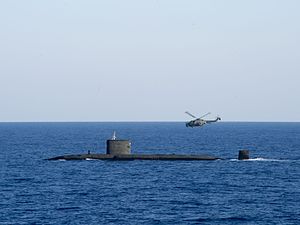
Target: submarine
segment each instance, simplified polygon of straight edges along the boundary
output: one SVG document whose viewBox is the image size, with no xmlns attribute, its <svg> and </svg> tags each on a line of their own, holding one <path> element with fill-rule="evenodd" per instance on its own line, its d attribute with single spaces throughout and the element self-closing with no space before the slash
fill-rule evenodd
<svg viewBox="0 0 300 225">
<path fill-rule="evenodd" d="M 87 160 L 91 159 L 104 160 L 216 160 L 221 158 L 213 156 L 202 154 L 204 155 L 198 155 L 176 154 L 131 154 L 131 140 L 120 140 L 116 138 L 116 134 L 114 131 L 112 138 L 106 141 L 106 153 L 95 153 L 91 154 L 89 150 L 87 154 L 81 154 L 63 155 L 47 159 L 50 160 Z"/>
<path fill-rule="evenodd" d="M 125 160 L 167 160 L 171 161 L 180 160 L 192 161 L 207 160 L 218 160 L 222 158 L 204 154 L 191 155 L 187 154 L 131 154 L 131 140 L 120 140 L 116 139 L 115 131 L 112 138 L 106 141 L 106 153 L 90 153 L 90 151 L 85 154 L 76 154 L 57 156 L 46 160 L 107 160 L 114 160 L 118 161 Z M 239 152 L 238 160 L 242 160 L 249 159 L 249 150 L 243 150 Z"/>
</svg>

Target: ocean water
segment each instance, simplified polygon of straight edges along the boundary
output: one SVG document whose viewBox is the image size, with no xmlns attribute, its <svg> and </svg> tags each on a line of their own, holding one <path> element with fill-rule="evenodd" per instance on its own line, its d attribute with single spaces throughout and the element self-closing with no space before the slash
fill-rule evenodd
<svg viewBox="0 0 300 225">
<path fill-rule="evenodd" d="M 300 224 L 300 123 L 241 123 L 221 122 L 200 128 L 186 128 L 184 123 L 154 123 L 0 123 L 0 224 L 210 224 Z M 117 138 L 132 140 L 132 153 L 150 153 L 207 154 L 221 157 L 223 160 L 209 161 L 108 161 L 94 160 L 72 161 L 49 161 L 44 159 L 60 155 L 92 152 L 105 153 L 105 141 L 111 137 L 114 129 L 117 133 Z M 252 159 L 248 161 L 236 161 L 240 149 L 248 149 Z"/>
</svg>

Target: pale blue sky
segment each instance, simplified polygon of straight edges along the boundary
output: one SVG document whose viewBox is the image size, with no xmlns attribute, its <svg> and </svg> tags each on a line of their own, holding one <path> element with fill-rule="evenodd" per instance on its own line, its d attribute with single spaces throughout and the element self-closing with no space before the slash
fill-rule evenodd
<svg viewBox="0 0 300 225">
<path fill-rule="evenodd" d="M 182 1 L 168 0 L 145 1 L 135 0 L 118 1 L 82 0 L 0 0 L 0 121 L 182 121 L 190 118 L 183 112 L 187 110 L 199 116 L 209 111 L 220 115 L 226 121 L 300 121 L 300 0 L 206 0 Z"/>
</svg>

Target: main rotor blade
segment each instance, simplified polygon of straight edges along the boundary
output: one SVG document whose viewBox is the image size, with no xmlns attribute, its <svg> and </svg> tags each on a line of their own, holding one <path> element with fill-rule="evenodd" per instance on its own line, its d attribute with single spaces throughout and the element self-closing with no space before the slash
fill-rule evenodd
<svg viewBox="0 0 300 225">
<path fill-rule="evenodd" d="M 185 113 L 196 119 L 197 117 L 187 111 Z"/>
<path fill-rule="evenodd" d="M 200 119 L 212 113 L 210 112 L 207 113 L 199 118 Z"/>
</svg>

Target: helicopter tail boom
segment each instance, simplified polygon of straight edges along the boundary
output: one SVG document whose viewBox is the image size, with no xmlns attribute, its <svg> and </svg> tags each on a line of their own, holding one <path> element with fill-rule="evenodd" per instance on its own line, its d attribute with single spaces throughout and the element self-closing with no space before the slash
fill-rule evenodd
<svg viewBox="0 0 300 225">
<path fill-rule="evenodd" d="M 218 116 L 216 119 L 212 120 L 206 120 L 206 123 L 210 123 L 217 122 L 219 120 L 220 120 L 222 119 Z"/>
</svg>

